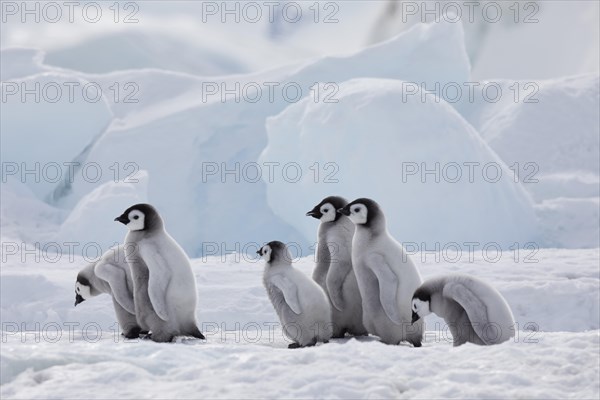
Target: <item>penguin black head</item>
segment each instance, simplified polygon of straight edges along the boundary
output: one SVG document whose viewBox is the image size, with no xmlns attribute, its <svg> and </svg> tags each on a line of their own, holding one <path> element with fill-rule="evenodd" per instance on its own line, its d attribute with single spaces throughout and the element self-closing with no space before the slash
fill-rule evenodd
<svg viewBox="0 0 600 400">
<path fill-rule="evenodd" d="M 418 288 L 415 292 L 412 299 L 412 322 L 413 324 L 421 318 L 431 313 L 430 306 L 430 302 L 431 298 L 430 293 L 423 288 Z"/>
<path fill-rule="evenodd" d="M 372 227 L 379 223 L 384 221 L 384 216 L 378 203 L 371 199 L 365 198 L 358 198 L 337 211 L 342 214 L 348 216 L 356 225 L 368 227 Z"/>
<path fill-rule="evenodd" d="M 74 306 L 76 306 L 80 303 L 92 297 L 92 288 L 88 279 L 84 277 L 79 274 L 77 277 L 75 288 L 75 302 Z"/>
<path fill-rule="evenodd" d="M 259 249 L 256 253 L 263 257 L 264 257 L 265 261 L 270 264 L 283 261 L 291 264 L 291 256 L 288 250 L 286 245 L 280 241 L 271 241 Z"/>
<path fill-rule="evenodd" d="M 310 211 L 306 213 L 306 216 L 310 216 L 314 218 L 318 219 L 322 222 L 329 222 L 336 221 L 340 218 L 342 214 L 338 213 L 337 210 L 341 209 L 347 204 L 347 200 L 339 196 L 329 196 L 324 199 L 318 204 Z"/>
<path fill-rule="evenodd" d="M 150 204 L 141 203 L 132 206 L 125 210 L 122 215 L 113 220 L 123 223 L 131 231 L 149 231 L 155 228 L 162 226 L 162 220 L 156 209 Z"/>
</svg>

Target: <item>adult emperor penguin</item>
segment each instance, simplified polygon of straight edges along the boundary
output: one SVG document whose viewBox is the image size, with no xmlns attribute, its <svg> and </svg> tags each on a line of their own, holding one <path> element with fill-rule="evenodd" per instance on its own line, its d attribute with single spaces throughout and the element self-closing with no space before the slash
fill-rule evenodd
<svg viewBox="0 0 600 400">
<path fill-rule="evenodd" d="M 459 274 L 436 277 L 426 281 L 415 291 L 412 301 L 412 322 L 417 321 L 432 312 L 443 318 L 448 326 L 453 337 L 453 345 L 458 346 L 467 342 L 483 345 L 490 345 L 502 343 L 514 337 L 515 320 L 509 306 L 500 293 L 487 283 L 475 277 Z"/>
<path fill-rule="evenodd" d="M 355 275 L 353 270 L 351 257 L 352 241 L 355 229 L 354 224 L 344 215 L 336 211 L 348 203 L 344 198 L 337 196 L 329 196 L 324 199 L 310 211 L 306 215 L 320 220 L 316 258 L 316 265 L 312 276 L 314 281 L 321 286 L 329 298 L 332 311 L 333 337 L 338 338 L 343 337 L 346 332 L 353 335 L 366 335 L 367 333 L 362 321 L 362 301 Z"/>
<path fill-rule="evenodd" d="M 129 230 L 124 245 L 127 262 L 131 269 L 133 280 L 135 311 L 140 327 L 151 330 L 151 339 L 158 342 L 169 342 L 176 336 L 192 336 L 204 340 L 204 336 L 198 328 L 195 315 L 197 299 L 196 285 L 189 259 L 183 250 L 165 230 L 163 220 L 155 208 L 148 204 L 135 204 L 114 220 L 125 224 Z"/>
<path fill-rule="evenodd" d="M 291 265 L 292 258 L 285 244 L 279 241 L 271 241 L 256 252 L 263 257 L 266 261 L 263 277 L 263 283 L 271 302 L 274 307 L 282 325 L 283 330 L 287 337 L 294 341 L 287 348 L 295 348 L 315 345 L 318 342 L 326 342 L 332 337 L 331 309 L 325 294 L 321 288 L 309 278 Z"/>
<path fill-rule="evenodd" d="M 422 281 L 419 273 L 404 249 L 387 231 L 385 217 L 379 205 L 371 199 L 360 198 L 348 204 L 338 211 L 349 217 L 356 227 L 352 245 L 352 261 L 362 299 L 364 324 L 369 333 L 379 336 L 385 344 L 398 344 L 402 341 L 408 341 L 416 347 L 421 347 L 423 331 L 422 320 L 411 325 L 411 296 Z"/>
<path fill-rule="evenodd" d="M 142 331 L 136 319 L 133 296 L 133 283 L 130 269 L 125 259 L 124 247 L 121 245 L 108 250 L 97 260 L 89 264 L 78 273 L 75 286 L 75 306 L 92 297 L 105 293 L 111 295 L 118 322 L 122 330 L 122 334 L 128 338 L 137 338 Z"/>
</svg>

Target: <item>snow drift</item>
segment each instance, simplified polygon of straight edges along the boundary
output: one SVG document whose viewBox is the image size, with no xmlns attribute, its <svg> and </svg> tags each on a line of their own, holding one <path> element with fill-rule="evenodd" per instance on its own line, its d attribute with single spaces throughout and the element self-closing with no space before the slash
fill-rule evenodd
<svg viewBox="0 0 600 400">
<path fill-rule="evenodd" d="M 300 166 L 316 163 L 332 166 L 336 173 L 331 177 L 326 176 L 316 182 L 313 175 L 304 176 L 299 182 L 276 182 L 268 184 L 268 201 L 279 217 L 302 229 L 307 238 L 312 238 L 316 229 L 314 222 L 303 216 L 312 204 L 333 193 L 343 195 L 350 201 L 358 197 L 371 197 L 380 202 L 386 215 L 389 229 L 399 240 L 424 244 L 426 249 L 435 249 L 436 244 L 476 242 L 480 245 L 496 243 L 505 248 L 516 242 L 523 244 L 536 238 L 536 223 L 532 205 L 522 187 L 513 181 L 510 171 L 467 122 L 445 101 L 422 102 L 420 94 L 409 96 L 402 81 L 360 79 L 345 82 L 340 87 L 338 103 L 316 104 L 307 99 L 287 108 L 283 113 L 268 120 L 269 144 L 260 158 L 261 162 L 272 162 L 283 159 L 296 161 Z"/>
<path fill-rule="evenodd" d="M 115 101 L 114 96 L 105 96 L 114 116 L 109 126 L 86 147 L 82 144 L 78 153 L 70 156 L 84 165 L 98 165 L 103 173 L 99 180 L 91 180 L 81 173 L 76 173 L 73 180 L 55 185 L 52 200 L 57 206 L 68 209 L 89 207 L 77 204 L 99 186 L 114 180 L 114 167 L 118 167 L 123 179 L 124 165 L 131 165 L 148 172 L 147 199 L 158 208 L 167 222 L 167 228 L 189 254 L 202 254 L 205 242 L 227 243 L 228 249 L 235 248 L 235 243 L 261 243 L 275 238 L 307 245 L 309 239 L 274 215 L 266 202 L 265 184 L 260 180 L 250 180 L 238 175 L 226 174 L 225 170 L 238 170 L 255 161 L 267 143 L 265 119 L 280 112 L 303 96 L 322 100 L 327 95 L 336 95 L 331 91 L 317 96 L 312 89 L 316 82 L 328 82 L 335 91 L 336 84 L 353 78 L 367 76 L 429 83 L 466 80 L 468 76 L 469 64 L 463 47 L 461 25 L 434 24 L 418 26 L 392 40 L 351 55 L 325 58 L 304 64 L 261 73 L 212 79 L 154 70 L 131 71 L 100 75 L 72 73 L 79 78 L 95 82 L 108 94 L 113 84 L 135 83 L 139 89 L 138 102 Z M 222 99 L 223 92 L 213 93 L 214 87 L 233 89 L 240 87 L 260 88 L 258 101 L 228 97 Z M 60 230 L 60 240 L 77 240 L 85 235 L 85 228 L 95 216 L 79 213 L 81 232 L 72 228 Z M 114 230 L 95 225 L 96 242 L 106 246 L 115 243 Z M 5 147 L 16 160 L 27 151 L 26 142 Z M 279 88 L 272 97 L 266 88 L 271 82 L 280 87 L 300 88 L 301 96 L 296 97 L 294 90 L 283 93 Z M 220 168 L 217 174 L 206 173 L 216 164 Z M 253 99 L 257 93 L 250 91 L 248 96 Z M 44 135 L 43 130 L 33 130 L 38 135 Z M 41 79 L 41 75 L 34 75 L 31 80 Z M 308 172 L 309 165 L 303 165 L 303 171 Z"/>
<path fill-rule="evenodd" d="M 430 88 L 448 83 L 469 82 L 469 66 L 460 24 L 442 23 L 418 24 L 393 39 L 346 56 L 329 57 L 263 72 L 221 77 L 202 77 L 150 68 L 93 75 L 45 65 L 41 53 L 26 49 L 2 49 L 3 91 L 6 83 L 21 85 L 74 82 L 100 88 L 103 96 L 93 104 L 78 97 L 72 104 L 65 95 L 57 103 L 21 101 L 20 94 L 10 96 L 2 123 L 2 160 L 29 168 L 37 162 L 41 167 L 76 162 L 73 180 L 64 166 L 61 180 L 24 181 L 29 191 L 55 209 L 43 235 L 35 225 L 24 224 L 20 230 L 15 215 L 25 215 L 18 202 L 3 202 L 3 227 L 9 236 L 40 240 L 79 241 L 90 236 L 105 249 L 121 239 L 109 218 L 102 222 L 89 211 L 99 204 L 94 191 L 108 183 L 117 184 L 144 170 L 148 177 L 146 185 L 129 181 L 130 191 L 102 190 L 101 203 L 115 205 L 146 200 L 156 205 L 167 221 L 167 228 L 190 255 L 203 254 L 207 243 L 217 244 L 221 252 L 238 251 L 246 244 L 278 239 L 307 246 L 314 241 L 315 227 L 301 214 L 336 186 L 322 184 L 333 169 L 340 153 L 323 153 L 320 138 L 314 137 L 312 146 L 303 145 L 301 154 L 293 154 L 272 135 L 268 140 L 264 121 L 281 113 L 290 117 L 302 106 L 308 111 L 331 109 L 338 118 L 324 121 L 311 135 L 341 130 L 332 124 L 347 126 L 346 141 L 326 146 L 341 149 L 350 142 L 363 143 L 362 157 L 374 157 L 386 180 L 391 170 L 401 181 L 379 186 L 378 191 L 355 193 L 379 199 L 389 211 L 411 204 L 412 210 L 402 210 L 403 224 L 396 213 L 392 224 L 402 241 L 432 242 L 469 239 L 481 243 L 498 241 L 503 246 L 534 240 L 541 246 L 596 247 L 600 237 L 597 226 L 588 223 L 582 232 L 578 221 L 593 221 L 598 214 L 598 161 L 593 157 L 598 147 L 598 126 L 594 111 L 598 104 L 598 78 L 587 76 L 541 83 L 538 104 L 513 104 L 507 94 L 500 102 L 448 103 L 428 92 L 423 106 L 417 102 L 423 91 L 414 91 L 416 82 Z M 361 131 L 339 120 L 339 115 L 359 113 L 382 88 L 364 88 L 366 104 L 353 103 L 354 110 L 329 100 L 340 100 L 339 85 L 352 79 L 372 78 L 365 86 L 386 78 L 392 86 L 410 82 L 413 93 L 387 109 L 389 114 L 375 112 L 360 119 Z M 443 173 L 455 174 L 454 161 L 460 165 L 462 183 L 416 184 L 423 170 L 438 162 Z M 460 164 L 473 157 L 484 164 L 493 163 L 486 173 L 503 172 L 498 184 L 483 185 L 481 169 L 475 171 L 477 183 L 465 185 L 470 167 Z M 515 161 L 520 163 L 521 171 L 530 160 L 538 161 L 540 184 L 509 183 Z M 286 181 L 299 167 L 304 180 L 319 175 L 307 194 L 296 193 L 301 185 L 289 186 Z M 405 128 L 391 135 L 408 118 L 413 126 L 420 123 L 430 143 L 411 136 Z M 362 184 L 345 178 L 339 189 L 374 188 L 378 181 L 373 174 Z M 416 163 L 420 171 L 408 177 L 412 193 L 408 196 L 399 165 L 411 168 Z M 272 172 L 258 158 L 266 147 L 268 159 L 280 163 L 273 179 L 264 178 Z M 444 131 L 447 123 L 459 132 L 457 143 L 433 133 Z M 376 151 L 369 148 L 381 144 L 377 130 L 388 131 L 392 145 Z M 300 135 L 305 123 L 318 124 L 295 115 L 291 129 Z M 99 179 L 89 179 L 84 170 L 88 165 L 101 172 Z M 280 202 L 289 200 L 297 206 L 286 215 Z M 422 116 L 420 121 L 402 112 L 410 107 Z M 437 218 L 425 218 L 426 213 L 414 214 L 415 209 L 431 210 Z M 458 158 L 458 142 L 471 150 Z M 272 193 L 287 186 L 291 189 L 287 196 Z M 303 161 L 284 171 L 298 155 Z M 412 143 L 414 152 L 409 153 L 405 143 Z M 366 169 L 356 174 L 366 180 Z M 13 186 L 2 189 L 9 197 Z M 355 192 L 350 190 L 342 195 L 352 197 Z M 478 236 L 488 226 L 489 234 Z M 435 196 L 444 196 L 442 205 Z"/>
<path fill-rule="evenodd" d="M 495 82 L 505 94 L 498 102 L 461 103 L 459 107 L 463 115 L 479 132 L 481 136 L 511 169 L 518 180 L 530 194 L 536 203 L 535 207 L 543 232 L 542 242 L 545 246 L 581 248 L 586 247 L 597 247 L 600 241 L 598 202 L 600 198 L 600 159 L 598 155 L 600 147 L 600 121 L 597 116 L 600 105 L 599 76 L 593 74 L 543 81 Z M 515 91 L 517 87 L 521 89 L 517 97 Z"/>
</svg>

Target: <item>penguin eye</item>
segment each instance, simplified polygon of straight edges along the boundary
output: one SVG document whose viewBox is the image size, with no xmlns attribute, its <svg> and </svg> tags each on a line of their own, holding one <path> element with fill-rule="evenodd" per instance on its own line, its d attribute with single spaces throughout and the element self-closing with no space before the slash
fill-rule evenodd
<svg viewBox="0 0 600 400">
<path fill-rule="evenodd" d="M 360 209 L 359 208 L 355 208 L 354 211 L 355 213 L 359 213 Z"/>
<path fill-rule="evenodd" d="M 134 217 L 132 218 L 136 220 L 140 218 L 139 217 L 138 215 L 134 215 L 136 216 L 132 216 Z"/>
<path fill-rule="evenodd" d="M 324 208 L 322 211 L 325 213 L 326 213 L 330 210 L 328 208 Z"/>
</svg>

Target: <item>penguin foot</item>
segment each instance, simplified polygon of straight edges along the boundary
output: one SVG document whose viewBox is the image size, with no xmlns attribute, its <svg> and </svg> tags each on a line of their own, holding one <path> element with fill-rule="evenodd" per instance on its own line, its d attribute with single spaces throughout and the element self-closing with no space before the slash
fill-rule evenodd
<svg viewBox="0 0 600 400">
<path fill-rule="evenodd" d="M 122 334 L 125 338 L 130 339 L 134 339 L 139 338 L 141 332 L 140 328 L 133 328 L 126 332 L 123 332 Z"/>
<path fill-rule="evenodd" d="M 152 341 L 161 343 L 172 342 L 174 338 L 174 336 L 169 334 L 152 333 L 148 336 Z"/>
<path fill-rule="evenodd" d="M 416 340 L 414 341 L 409 339 L 405 339 L 405 341 L 413 345 L 413 347 L 418 348 L 418 347 L 422 347 L 422 341 L 420 340 Z M 403 342 L 401 341 L 397 344 L 399 345 Z"/>
<path fill-rule="evenodd" d="M 292 343 L 288 345 L 288 349 L 293 349 L 299 348 L 303 347 L 301 346 L 297 343 Z"/>
</svg>

